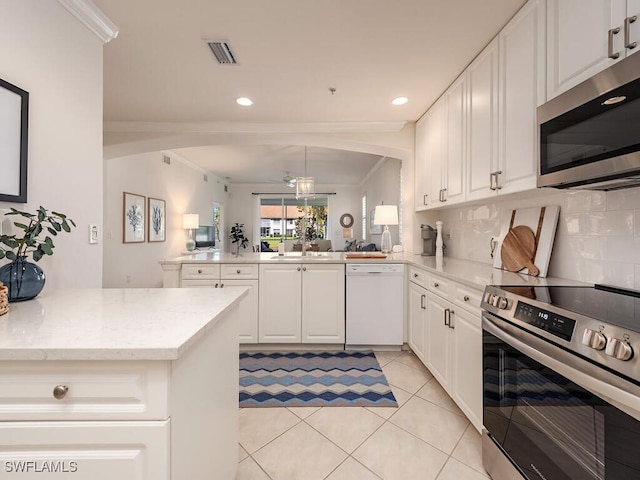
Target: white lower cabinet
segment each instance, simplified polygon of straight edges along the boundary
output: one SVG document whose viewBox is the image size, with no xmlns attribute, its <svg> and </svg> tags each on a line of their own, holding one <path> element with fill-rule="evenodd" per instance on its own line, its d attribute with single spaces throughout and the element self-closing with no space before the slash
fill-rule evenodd
<svg viewBox="0 0 640 480">
<path fill-rule="evenodd" d="M 427 292 L 425 288 L 411 281 L 409 284 L 409 300 L 408 298 L 409 308 L 408 343 L 413 352 L 417 355 L 419 359 L 425 363 L 425 330 L 427 312 L 426 307 L 427 299 L 426 301 Z"/>
<path fill-rule="evenodd" d="M 76 478 L 80 480 L 106 480 L 114 478 L 132 480 L 168 480 L 170 476 L 170 420 L 153 422 L 6 422 L 0 424 L 0 460 L 4 474 L 15 474 L 22 479 L 31 479 L 52 477 Z"/>
<path fill-rule="evenodd" d="M 345 268 L 343 264 L 261 264 L 259 278 L 259 343 L 344 343 L 345 339 Z"/>
<path fill-rule="evenodd" d="M 444 389 L 452 398 L 478 431 L 482 429 L 482 338 L 480 301 L 482 292 L 412 267 L 409 271 L 409 325 L 408 344 Z"/>
<path fill-rule="evenodd" d="M 230 286 L 249 287 L 248 295 L 241 301 L 240 306 L 239 339 L 239 343 L 258 343 L 259 292 L 259 283 L 258 279 L 240 280 L 231 279 L 233 280 L 224 280 L 224 286 Z"/>
</svg>

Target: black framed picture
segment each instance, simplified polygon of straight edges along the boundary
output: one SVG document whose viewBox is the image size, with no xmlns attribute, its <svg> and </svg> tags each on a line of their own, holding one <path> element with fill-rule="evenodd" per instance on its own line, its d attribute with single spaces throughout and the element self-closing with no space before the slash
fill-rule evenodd
<svg viewBox="0 0 640 480">
<path fill-rule="evenodd" d="M 0 126 L 0 172 L 0 201 L 22 203 L 27 203 L 27 165 L 29 93 L 12 84 L 0 79 Z"/>
</svg>

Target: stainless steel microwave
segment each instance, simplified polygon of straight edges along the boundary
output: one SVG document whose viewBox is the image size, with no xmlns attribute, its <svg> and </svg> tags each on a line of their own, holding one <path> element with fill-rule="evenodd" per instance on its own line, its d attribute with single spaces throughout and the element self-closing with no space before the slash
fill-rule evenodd
<svg viewBox="0 0 640 480">
<path fill-rule="evenodd" d="M 537 114 L 540 140 L 538 177 L 537 182 L 538 187 L 547 187 L 604 190 L 612 190 L 640 186 L 640 53 L 630 56 L 538 107 Z"/>
</svg>

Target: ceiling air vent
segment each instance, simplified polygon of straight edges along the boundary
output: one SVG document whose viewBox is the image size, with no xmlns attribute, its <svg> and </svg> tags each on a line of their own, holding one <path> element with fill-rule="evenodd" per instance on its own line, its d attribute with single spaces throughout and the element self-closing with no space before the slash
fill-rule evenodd
<svg viewBox="0 0 640 480">
<path fill-rule="evenodd" d="M 208 41 L 207 43 L 217 60 L 221 64 L 236 64 L 238 63 L 234 55 L 231 50 L 230 46 L 227 42 L 219 41 Z"/>
</svg>

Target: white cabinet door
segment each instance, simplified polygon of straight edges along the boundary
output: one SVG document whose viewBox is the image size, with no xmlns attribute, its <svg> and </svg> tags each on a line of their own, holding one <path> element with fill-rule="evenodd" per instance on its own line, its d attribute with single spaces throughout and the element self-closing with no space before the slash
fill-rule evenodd
<svg viewBox="0 0 640 480">
<path fill-rule="evenodd" d="M 259 305 L 259 281 L 254 279 L 250 280 L 223 280 L 225 286 L 234 286 L 249 287 L 248 295 L 240 302 L 239 343 L 258 343 L 258 327 Z"/>
<path fill-rule="evenodd" d="M 457 307 L 451 321 L 454 333 L 452 369 L 455 373 L 452 377 L 452 396 L 460 408 L 471 421 L 476 429 L 480 431 L 482 427 L 482 333 L 480 316 L 475 316 Z"/>
<path fill-rule="evenodd" d="M 451 341 L 452 329 L 444 322 L 447 322 L 452 308 L 452 304 L 438 296 L 428 293 L 427 296 L 427 315 L 425 332 L 426 338 L 425 342 L 426 348 L 427 367 L 445 390 L 450 392 L 451 362 Z"/>
<path fill-rule="evenodd" d="M 16 478 L 25 479 L 52 478 L 71 478 L 79 480 L 107 480 L 116 479 L 139 480 L 169 480 L 170 449 L 169 444 L 169 420 L 153 422 L 93 422 L 89 421 L 75 422 L 0 422 L 0 456 L 3 472 L 9 474 L 14 473 Z"/>
<path fill-rule="evenodd" d="M 415 211 L 424 210 L 428 204 L 428 194 L 430 188 L 428 184 L 427 162 L 428 134 L 428 115 L 425 114 L 416 124 L 415 139 L 414 177 L 414 191 Z"/>
<path fill-rule="evenodd" d="M 498 67 L 499 60 L 498 49 L 498 40 L 493 40 L 468 67 L 468 139 L 469 143 L 467 169 L 467 200 L 473 200 L 487 197 L 496 193 L 492 187 L 491 174 L 498 171 Z"/>
<path fill-rule="evenodd" d="M 441 204 L 450 204 L 463 201 L 465 197 L 464 186 L 465 175 L 464 168 L 466 157 L 466 142 L 465 138 L 466 132 L 466 76 L 464 72 L 449 88 L 444 96 L 446 108 L 445 141 L 445 152 L 443 166 L 442 192 L 440 196 Z"/>
<path fill-rule="evenodd" d="M 302 343 L 345 343 L 345 264 L 302 264 Z"/>
<path fill-rule="evenodd" d="M 626 15 L 626 0 L 547 0 L 547 36 L 548 40 L 547 55 L 547 99 L 551 99 L 623 58 L 627 50 L 624 46 L 624 19 Z M 617 58 L 609 58 L 618 54 Z M 619 31 L 614 34 L 616 27 Z"/>
<path fill-rule="evenodd" d="M 625 46 L 626 54 L 628 56 L 637 52 L 640 51 L 640 0 L 627 0 L 626 5 L 626 14 L 624 27 L 628 29 L 628 42 Z M 636 20 L 632 21 L 635 15 Z"/>
<path fill-rule="evenodd" d="M 301 337 L 301 265 L 261 264 L 259 276 L 259 341 L 263 343 L 300 343 Z"/>
<path fill-rule="evenodd" d="M 423 197 L 423 201 L 428 209 L 440 206 L 441 202 L 439 201 L 442 184 L 444 157 L 444 127 L 445 105 L 442 97 L 430 109 L 427 113 L 426 138 L 426 178 L 424 183 L 427 188 Z"/>
<path fill-rule="evenodd" d="M 543 3 L 538 0 L 530 0 L 499 34 L 500 65 L 499 98 L 499 164 L 497 178 L 497 186 L 499 193 L 512 193 L 536 188 L 538 145 L 536 107 L 544 101 L 544 28 Z"/>
<path fill-rule="evenodd" d="M 427 293 L 426 289 L 409 281 L 409 324 L 408 341 L 409 345 L 413 351 L 423 363 L 426 361 L 425 354 L 425 327 L 427 300 L 426 297 Z"/>
</svg>

